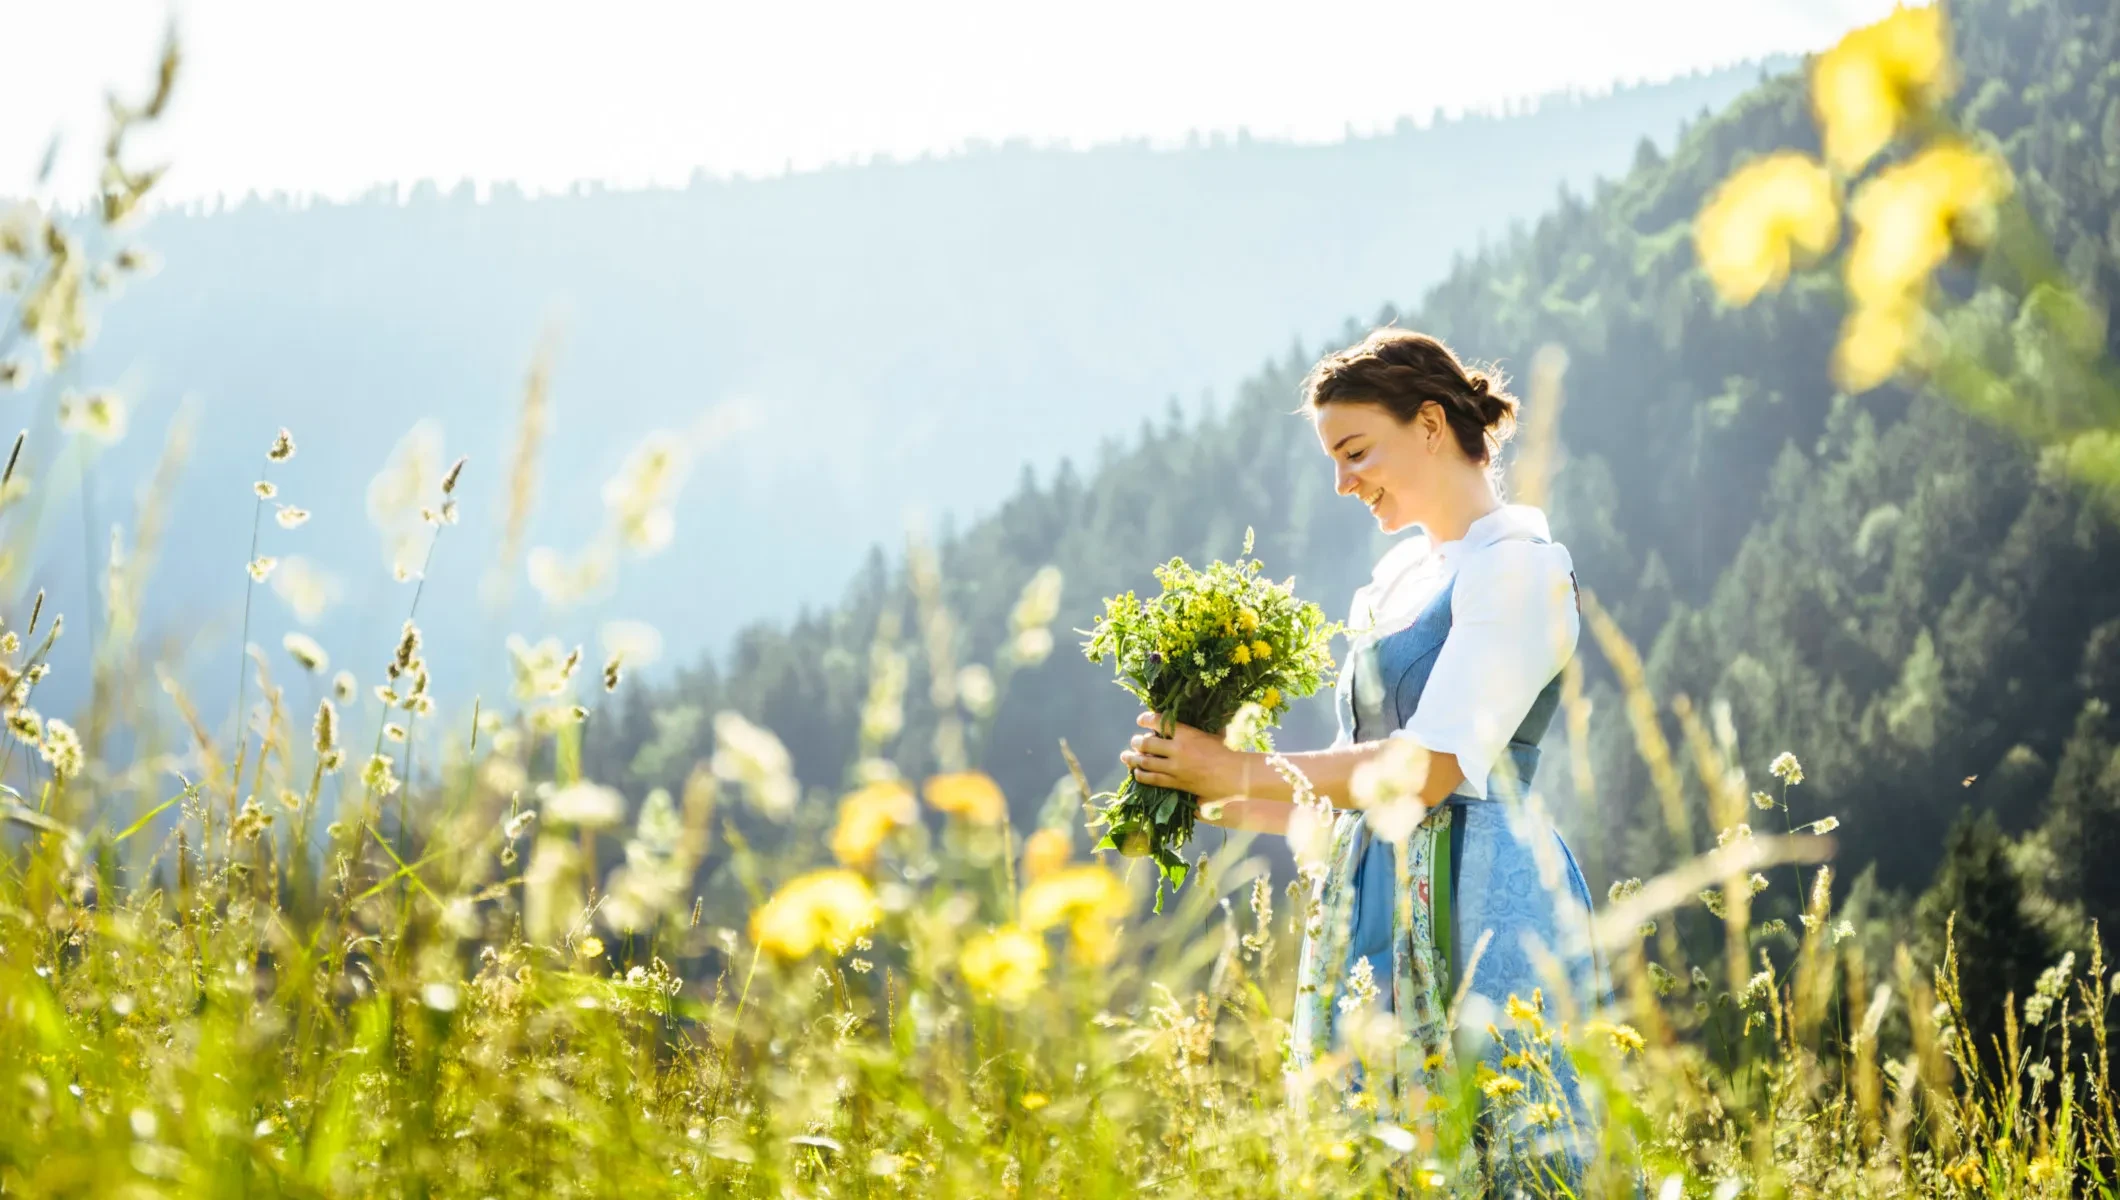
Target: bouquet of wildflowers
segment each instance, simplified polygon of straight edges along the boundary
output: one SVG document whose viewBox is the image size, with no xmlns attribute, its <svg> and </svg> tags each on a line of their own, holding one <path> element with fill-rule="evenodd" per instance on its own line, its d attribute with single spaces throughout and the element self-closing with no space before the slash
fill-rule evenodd
<svg viewBox="0 0 2120 1200">
<path fill-rule="evenodd" d="M 1113 661 L 1120 685 L 1165 722 L 1223 732 L 1246 705 L 1256 705 L 1256 730 L 1246 735 L 1252 749 L 1266 749 L 1264 730 L 1284 713 L 1289 700 L 1314 694 L 1332 665 L 1328 641 L 1341 627 L 1328 623 L 1319 607 L 1293 596 L 1292 579 L 1278 584 L 1261 577 L 1249 530 L 1237 563 L 1214 562 L 1203 572 L 1176 558 L 1154 571 L 1163 593 L 1149 601 L 1129 593 L 1108 599 L 1084 647 L 1090 662 Z M 1098 849 L 1116 849 L 1129 856 L 1153 858 L 1159 869 L 1157 911 L 1165 885 L 1182 886 L 1189 867 L 1178 851 L 1191 840 L 1198 797 L 1136 780 L 1129 776 L 1093 821 L 1106 827 Z"/>
</svg>

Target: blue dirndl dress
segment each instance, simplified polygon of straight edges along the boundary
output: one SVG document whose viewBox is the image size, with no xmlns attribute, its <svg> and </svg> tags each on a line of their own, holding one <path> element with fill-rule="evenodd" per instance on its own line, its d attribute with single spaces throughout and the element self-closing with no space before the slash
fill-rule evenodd
<svg viewBox="0 0 2120 1200">
<path fill-rule="evenodd" d="M 1300 1086 L 1317 1061 L 1344 1049 L 1340 1007 L 1358 963 L 1367 959 L 1379 1009 L 1393 1013 L 1405 1037 L 1387 1079 L 1354 1066 L 1348 1087 L 1383 1091 L 1400 1121 L 1417 1125 L 1429 1090 L 1449 1068 L 1513 1077 L 1525 1088 L 1508 1102 L 1486 1101 L 1480 1124 L 1503 1195 L 1532 1161 L 1548 1185 L 1578 1181 L 1595 1129 L 1575 1072 L 1557 1034 L 1547 1057 L 1559 1095 L 1530 1069 L 1503 1060 L 1527 1046 L 1526 1031 L 1510 1014 L 1510 999 L 1529 1004 L 1539 994 L 1547 1027 L 1590 1019 L 1609 1002 L 1607 983 L 1590 943 L 1591 896 L 1578 864 L 1540 807 L 1523 803 L 1539 761 L 1538 745 L 1560 704 L 1558 674 L 1539 694 L 1488 779 L 1487 799 L 1458 794 L 1429 812 L 1403 850 L 1371 833 L 1360 810 L 1337 811 L 1322 875 L 1313 886 L 1292 1035 L 1292 1072 Z M 1341 730 L 1356 742 L 1382 739 L 1410 720 L 1450 629 L 1453 578 L 1406 627 L 1356 642 L 1336 695 Z M 1532 1109 L 1533 1102 L 1553 1103 L 1561 1118 Z M 1448 1009 L 1462 991 L 1453 1023 Z"/>
</svg>

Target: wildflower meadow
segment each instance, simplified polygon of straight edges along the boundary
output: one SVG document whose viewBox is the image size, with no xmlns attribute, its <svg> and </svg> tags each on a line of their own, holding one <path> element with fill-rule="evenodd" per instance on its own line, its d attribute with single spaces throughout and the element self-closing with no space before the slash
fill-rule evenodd
<svg viewBox="0 0 2120 1200">
<path fill-rule="evenodd" d="M 992 760 L 1007 703 L 1095 619 L 1058 565 L 1037 570 L 1005 599 L 1006 627 L 967 637 L 934 554 L 916 540 L 906 552 L 913 609 L 874 630 L 843 779 L 807 783 L 761 707 L 708 713 L 712 747 L 675 763 L 675 785 L 635 789 L 599 773 L 590 733 L 637 685 L 655 630 L 622 629 L 599 654 L 527 631 L 479 647 L 513 686 L 473 696 L 436 666 L 420 611 L 435 564 L 458 551 L 467 479 L 502 477 L 508 505 L 574 485 L 537 476 L 554 386 L 541 358 L 523 388 L 516 459 L 385 471 L 368 500 L 401 547 L 389 586 L 404 615 L 392 644 L 327 646 L 299 631 L 254 642 L 263 609 L 303 590 L 283 574 L 326 506 L 358 504 L 304 486 L 309 445 L 298 406 L 254 439 L 253 495 L 247 552 L 180 568 L 214 573 L 243 612 L 234 711 L 208 711 L 157 655 L 158 498 L 189 450 L 174 436 L 115 543 L 95 546 L 103 609 L 78 706 L 51 710 L 51 650 L 83 623 L 45 603 L 39 537 L 62 470 L 126 430 L 125 395 L 77 385 L 98 310 L 153 264 L 139 220 L 158 175 L 130 150 L 184 80 L 175 40 L 142 96 L 114 101 L 97 206 L 0 211 L 0 256 L 22 286 L 1 296 L 0 378 L 53 417 L 14 439 L 0 483 L 0 678 L 8 730 L 0 774 L 0 1196 L 915 1196 L 1468 1196 L 1485 1194 L 1497 1155 L 1478 1113 L 1497 1104 L 1536 1130 L 1570 1119 L 1541 1086 L 1468 1068 L 1399 1119 L 1344 1084 L 1349 1066 L 1393 1053 L 1394 1023 L 1356 1020 L 1348 1053 L 1291 1074 L 1286 1048 L 1311 880 L 1252 835 L 1195 829 L 1182 872 L 1094 847 L 1113 748 L 1039 740 L 1065 767 L 1045 794 L 1012 794 Z M 1590 671 L 1612 679 L 1664 861 L 1613 883 L 1594 923 L 1611 997 L 1543 989 L 1477 1016 L 1537 1081 L 1571 1055 L 1600 1118 L 1581 1195 L 1620 1197 L 2073 1197 L 2120 1191 L 2120 1088 L 2109 1063 L 2120 975 L 2097 941 L 2046 964 L 2031 992 L 1970 1005 L 1955 939 L 1933 953 L 1856 901 L 1834 854 L 1844 815 L 1805 806 L 1807 745 L 1756 746 L 1725 702 L 1652 690 L 1650 664 L 1585 581 L 1583 646 L 1563 681 L 1565 743 L 1544 770 L 1593 795 Z M 1989 260 L 2037 305 L 2085 388 L 2010 429 L 2077 487 L 2117 496 L 2109 366 L 1999 156 L 1944 115 L 1953 67 L 1942 10 L 1918 9 L 1856 32 L 1809 67 L 1820 147 L 1761 154 L 1719 184 L 1689 226 L 1702 274 L 1730 309 L 1838 277 L 1849 301 L 1828 372 L 1851 393 L 1902 380 L 1997 422 L 2003 383 L 1961 321 L 1950 264 Z M 603 490 L 606 519 L 580 554 L 524 553 L 520 512 L 502 514 L 509 570 L 564 592 L 631 550 L 681 539 L 667 502 L 683 447 L 650 438 Z M 1268 618 L 1238 606 L 1200 616 L 1214 636 L 1302 655 L 1243 677 L 1268 714 L 1320 682 L 1319 611 L 1278 590 Z M 1541 357 L 1515 491 L 1535 503 L 1557 489 L 1565 347 Z"/>
</svg>

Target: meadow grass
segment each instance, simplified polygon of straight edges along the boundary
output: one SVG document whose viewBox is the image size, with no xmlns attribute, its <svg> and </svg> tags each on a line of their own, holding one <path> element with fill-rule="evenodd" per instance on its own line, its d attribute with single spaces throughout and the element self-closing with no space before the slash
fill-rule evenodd
<svg viewBox="0 0 2120 1200">
<path fill-rule="evenodd" d="M 2112 1196 L 2120 1141 L 2107 1041 L 2120 982 L 2097 949 L 2057 964 L 1975 1045 L 1952 958 L 1924 964 L 1903 935 L 1834 904 L 1827 823 L 1788 828 L 1786 794 L 1802 780 L 1793 754 L 1766 765 L 1780 793 L 1751 789 L 1723 721 L 1649 693 L 1639 655 L 1586 592 L 1586 628 L 1619 686 L 1676 852 L 1666 875 L 1617 883 L 1594 925 L 1616 988 L 1608 1005 L 1551 988 L 1490 1015 L 1528 1082 L 1471 1071 L 1391 1105 L 1345 1087 L 1348 1069 L 1394 1052 L 1392 1022 L 1352 1019 L 1349 1052 L 1291 1079 L 1286 1050 L 1297 947 L 1312 912 L 1303 878 L 1277 884 L 1265 849 L 1240 834 L 1210 847 L 1162 917 L 1146 914 L 1151 873 L 1081 855 L 1091 788 L 1075 763 L 1027 825 L 974 762 L 1012 675 L 1051 653 L 1059 578 L 1038 573 L 993 664 L 963 664 L 932 554 L 911 549 L 915 636 L 907 650 L 891 617 L 879 631 L 858 760 L 840 793 L 800 787 L 780 741 L 730 712 L 681 789 L 628 797 L 582 774 L 581 736 L 596 667 L 555 641 L 510 640 L 514 701 L 446 715 L 433 702 L 413 586 L 398 643 L 373 649 L 385 682 L 363 693 L 343 671 L 313 714 L 293 711 L 264 654 L 245 644 L 231 731 L 199 713 L 174 672 L 141 645 L 159 506 L 185 455 L 180 432 L 148 486 L 132 540 L 114 544 L 82 716 L 45 719 L 31 705 L 62 623 L 22 573 L 50 486 L 19 437 L 0 483 L 11 604 L 0 648 L 7 726 L 0 833 L 0 1196 L 1047 1196 L 1472 1195 L 1512 1155 L 1530 1163 L 1561 1121 L 1550 1064 L 1572 1054 L 1600 1111 L 1582 1196 Z M 19 336 L 37 348 L 46 379 L 85 347 L 96 281 L 146 262 L 118 237 L 159 173 L 126 165 L 125 131 L 159 115 L 177 71 L 173 44 L 146 103 L 114 106 L 103 198 L 89 239 L 47 213 L 0 223 L 26 284 L 0 338 L 5 385 L 24 386 L 37 367 L 6 358 Z M 421 578 L 453 518 L 458 465 L 444 474 L 404 469 L 401 578 Z M 633 546 L 667 542 L 670 448 L 651 443 L 629 465 L 608 537 Z M 247 587 L 272 579 L 264 505 L 290 534 L 307 514 L 277 502 L 296 452 L 287 433 L 263 449 Z M 527 390 L 503 559 L 515 561 L 549 401 L 542 358 Z M 893 764 L 915 655 L 938 711 L 930 777 L 905 779 Z M 122 399 L 57 397 L 65 454 L 123 434 Z M 1549 462 L 1560 361 L 1543 355 L 1527 460 Z M 1785 865 L 1802 913 L 1757 923 L 1754 896 Z M 1589 713 L 1579 661 L 1565 679 L 1566 726 L 1579 751 Z M 1745 266 L 1754 292 L 1786 274 L 1785 247 Z M 297 669 L 323 671 L 321 647 L 288 640 Z M 1580 752 L 1568 765 L 1577 798 L 1596 787 Z M 1752 833 L 1747 817 L 1780 809 L 1781 834 Z M 600 682 L 617 689 L 628 662 L 614 653 Z"/>
</svg>

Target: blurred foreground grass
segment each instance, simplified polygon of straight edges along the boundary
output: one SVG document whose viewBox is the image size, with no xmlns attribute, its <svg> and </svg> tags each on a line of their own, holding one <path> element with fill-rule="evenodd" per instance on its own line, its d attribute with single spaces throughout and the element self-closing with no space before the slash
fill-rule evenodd
<svg viewBox="0 0 2120 1200">
<path fill-rule="evenodd" d="M 931 556 L 911 555 L 942 774 L 903 780 L 889 754 L 905 720 L 907 672 L 892 629 L 880 631 L 858 763 L 839 798 L 803 795 L 779 741 L 730 712 L 682 790 L 629 798 L 581 774 L 580 737 L 596 667 L 556 642 L 513 639 L 514 705 L 437 712 L 411 589 L 403 637 L 374 651 L 384 682 L 364 692 L 344 670 L 313 714 L 292 711 L 260 652 L 245 652 L 235 736 L 223 736 L 136 647 L 157 494 L 184 453 L 178 436 L 112 569 L 82 718 L 44 718 L 31 706 L 62 623 L 37 593 L 0 628 L 8 740 L 0 755 L 0 911 L 0 1194 L 30 1196 L 1174 1195 L 1475 1195 L 1505 1143 L 1474 1151 L 1483 1105 L 1536 1139 L 1561 1116 L 1537 1087 L 1544 1061 L 1572 1052 L 1606 1113 L 1583 1194 L 1676 1196 L 2112 1196 L 2120 1139 L 2106 1039 L 2120 978 L 2100 956 L 2064 960 L 2003 1014 L 1965 1012 L 1952 959 L 1926 965 L 1888 928 L 1834 902 L 1823 823 L 1788 829 L 1786 795 L 1802 778 L 1791 754 L 1762 765 L 1781 794 L 1752 788 L 1721 715 L 1646 694 L 1638 655 L 1591 600 L 1585 623 L 1618 679 L 1678 847 L 1697 846 L 1683 775 L 1697 775 L 1717 846 L 1657 879 L 1619 883 L 1596 923 L 1619 991 L 1610 1011 L 1558 993 L 1522 997 L 1501 1014 L 1533 1085 L 1475 1076 L 1382 1113 L 1343 1086 L 1344 1060 L 1292 1081 L 1283 1058 L 1307 897 L 1300 879 L 1280 888 L 1245 837 L 1215 847 L 1163 918 L 1144 914 L 1148 875 L 1078 858 L 1087 781 L 1062 779 L 1028 831 L 972 760 L 1013 669 L 1051 652 L 1059 579 L 1043 571 L 1024 595 L 1000 661 L 960 665 Z M 25 270 L 0 357 L 26 336 L 49 378 L 86 344 L 93 294 L 149 261 L 119 236 L 158 173 L 125 165 L 125 131 L 158 115 L 177 72 L 173 49 L 147 103 L 114 106 L 103 204 L 81 236 L 45 212 L 7 213 L 4 251 Z M 1840 179 L 1883 139 L 1843 128 L 1830 169 L 1783 158 L 1703 216 L 1703 260 L 1755 295 L 1837 238 Z M 1914 212 L 1933 234 L 1862 298 L 1840 365 L 1852 387 L 1924 359 L 1916 293 L 1960 226 L 1960 182 L 1994 203 L 1983 168 L 1920 176 L 1856 213 L 1867 231 Z M 399 478 L 406 579 L 443 546 L 461 465 Z M 10 592 L 32 597 L 21 575 L 50 472 L 23 438 L 0 481 Z M 666 543 L 669 454 L 651 445 L 627 468 L 612 538 Z M 273 577 L 259 534 L 303 524 L 278 489 L 300 482 L 293 436 L 262 448 L 249 586 Z M 1862 41 L 1833 70 L 1928 89 L 1938 75 L 1903 28 Z M 120 398 L 64 394 L 54 405 L 70 450 L 123 430 Z M 1753 897 L 1782 866 L 1807 904 L 1797 923 L 1753 920 Z M 546 398 L 534 371 L 511 493 L 523 502 Z M 1899 92 L 1847 85 L 1887 130 L 1914 110 Z M 1396 1032 L 1389 1020 L 1360 1023 L 1351 1053 L 1382 1062 Z M 1681 938 L 1679 908 L 1708 911 L 1715 937 Z M 290 637 L 295 665 L 322 674 L 324 648 Z M 1567 687 L 1572 731 L 1585 719 L 1579 666 Z M 605 691 L 622 686 L 626 650 L 602 664 Z M 1533 408 L 1548 438 L 1557 391 Z M 1748 827 L 1782 811 L 1779 838 Z"/>
</svg>

